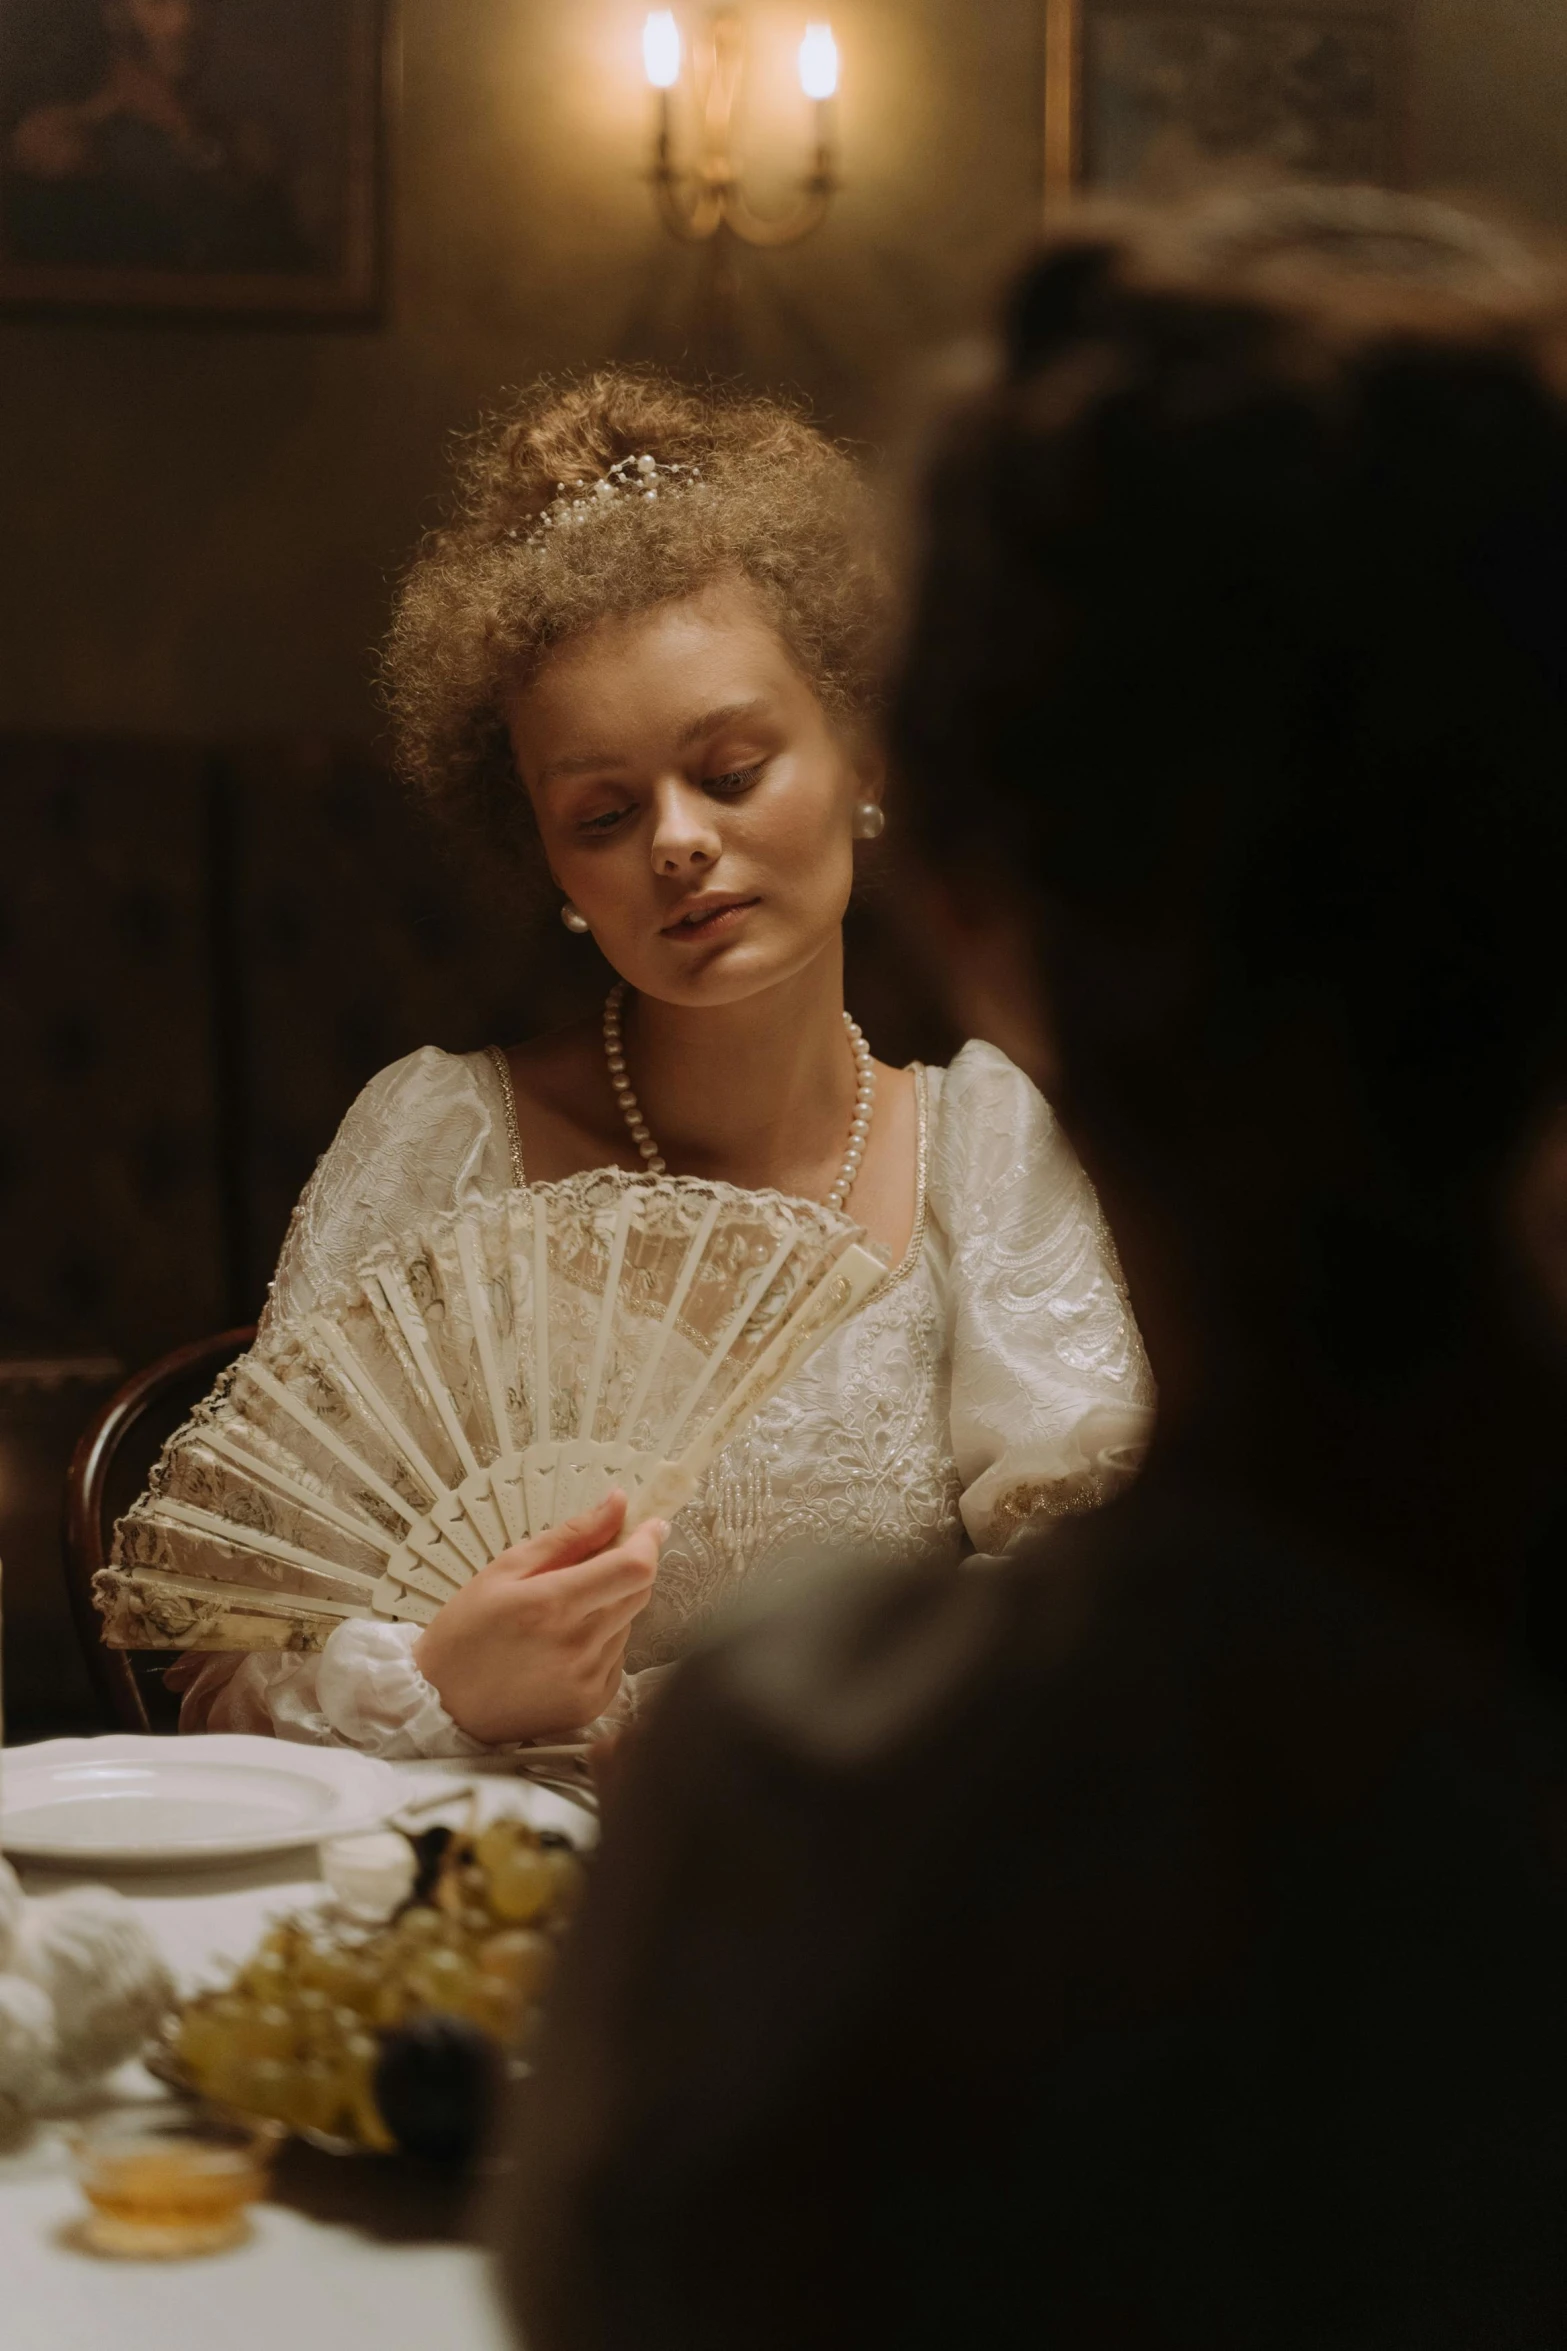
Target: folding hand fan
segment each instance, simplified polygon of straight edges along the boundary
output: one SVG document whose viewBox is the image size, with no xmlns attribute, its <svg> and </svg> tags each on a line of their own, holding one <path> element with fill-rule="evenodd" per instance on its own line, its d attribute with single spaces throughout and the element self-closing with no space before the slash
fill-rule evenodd
<svg viewBox="0 0 1567 2351">
<path fill-rule="evenodd" d="M 491 1557 L 623 1486 L 635 1521 L 678 1511 L 717 1452 L 884 1278 L 885 1268 L 845 1217 L 807 1202 L 710 1183 L 599 1170 L 460 1210 L 368 1260 L 351 1282 L 306 1317 L 273 1321 L 166 1448 L 146 1495 L 117 1526 L 112 1565 L 95 1579 L 106 1644 L 122 1648 L 253 1649 L 317 1647 L 341 1619 L 376 1615 L 424 1622 Z"/>
</svg>

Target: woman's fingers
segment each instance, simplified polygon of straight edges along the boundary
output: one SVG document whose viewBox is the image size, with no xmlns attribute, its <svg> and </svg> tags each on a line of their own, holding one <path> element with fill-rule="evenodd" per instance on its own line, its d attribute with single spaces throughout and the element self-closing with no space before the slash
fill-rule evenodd
<svg viewBox="0 0 1567 2351">
<path fill-rule="evenodd" d="M 652 1587 L 648 1586 L 625 1595 L 582 1620 L 579 1637 L 584 1651 L 606 1659 L 613 1653 L 618 1671 L 618 1662 L 625 1652 L 633 1625 L 648 1603 Z"/>
<path fill-rule="evenodd" d="M 653 1588 L 649 1584 L 619 1596 L 609 1603 L 586 1612 L 580 1620 L 580 1639 L 590 1644 L 616 1640 L 624 1645 L 632 1625 L 647 1605 Z"/>
<path fill-rule="evenodd" d="M 593 1557 L 615 1543 L 624 1528 L 627 1500 L 622 1490 L 612 1489 L 600 1503 L 501 1553 L 491 1566 L 524 1576 L 553 1571 Z"/>
<path fill-rule="evenodd" d="M 622 1680 L 627 1642 L 624 1628 L 614 1640 L 606 1644 L 584 1668 L 584 1687 L 589 1694 L 589 1710 L 583 1719 L 590 1722 L 607 1711 L 613 1704 Z"/>
<path fill-rule="evenodd" d="M 490 1564 L 490 1569 L 525 1578 L 547 1573 L 558 1575 L 582 1566 L 634 1556 L 647 1558 L 649 1573 L 656 1571 L 659 1550 L 668 1530 L 667 1523 L 657 1519 L 644 1520 L 622 1544 L 628 1502 L 624 1493 L 615 1488 L 602 1502 L 536 1537 L 510 1548 Z"/>
<path fill-rule="evenodd" d="M 559 1571 L 552 1591 L 564 1608 L 596 1615 L 626 1600 L 633 1602 L 633 1613 L 644 1602 L 656 1578 L 660 1540 L 664 1531 L 661 1522 L 651 1522 L 627 1542 L 581 1563 Z"/>
<path fill-rule="evenodd" d="M 415 1658 L 459 1726 L 487 1744 L 548 1733 L 593 1719 L 610 1703 L 618 1686 L 631 1625 L 652 1594 L 666 1525 L 651 1519 L 625 1535 L 626 1496 L 614 1491 L 600 1504 L 499 1557 L 449 1600 L 416 1644 Z"/>
<path fill-rule="evenodd" d="M 460 1728 L 489 1744 L 549 1734 L 594 1718 L 615 1694 L 631 1623 L 648 1601 L 656 1578 L 663 1523 L 651 1520 L 625 1536 L 626 1497 L 614 1492 L 601 1504 L 500 1557 L 452 1596 L 418 1638 L 414 1657 Z"/>
<path fill-rule="evenodd" d="M 594 1653 L 600 1670 L 619 1672 L 628 1644 L 630 1631 L 637 1612 L 634 1612 L 616 1625 L 603 1624 L 602 1637 Z"/>
</svg>

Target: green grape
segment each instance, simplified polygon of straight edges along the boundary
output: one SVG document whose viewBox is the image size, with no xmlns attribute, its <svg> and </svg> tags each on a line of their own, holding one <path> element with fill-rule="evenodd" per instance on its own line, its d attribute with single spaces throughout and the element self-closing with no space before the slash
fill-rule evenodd
<svg viewBox="0 0 1567 2351">
<path fill-rule="evenodd" d="M 378 2151 L 389 2152 L 395 2148 L 395 2142 L 382 2119 L 374 2094 L 374 2078 L 381 2054 L 380 2043 L 370 2034 L 357 2034 L 344 2050 L 340 2076 L 350 2128 L 362 2143 Z"/>
<path fill-rule="evenodd" d="M 181 2063 L 199 2078 L 222 2059 L 228 2046 L 227 2027 L 214 2013 L 215 2003 L 203 2000 L 192 2004 L 181 2018 L 176 2046 Z"/>
<path fill-rule="evenodd" d="M 473 1851 L 477 1865 L 487 1874 L 504 1865 L 524 1843 L 532 1844 L 532 1837 L 525 1824 L 514 1818 L 502 1816 L 486 1826 L 474 1840 Z"/>
<path fill-rule="evenodd" d="M 331 1946 L 313 1938 L 302 1940 L 295 1959 L 295 1980 L 300 1989 L 330 1991 L 336 1956 Z"/>
<path fill-rule="evenodd" d="M 231 2100 L 249 2113 L 281 2121 L 288 2121 L 298 2069 L 291 2061 L 278 2057 L 259 2057 L 241 2066 L 232 2077 Z"/>
<path fill-rule="evenodd" d="M 410 1967 L 406 1980 L 408 1990 L 428 2008 L 461 2012 L 473 1982 L 473 1969 L 469 1960 L 459 1952 L 445 1948 L 438 1948 L 423 1955 Z"/>
<path fill-rule="evenodd" d="M 361 2032 L 353 2036 L 340 2053 L 340 2070 L 345 2081 L 359 2074 L 368 2074 L 379 2059 L 379 2042 L 373 2034 Z"/>
<path fill-rule="evenodd" d="M 203 2002 L 204 2015 L 198 2038 L 201 2051 L 199 2078 L 202 2089 L 213 2097 L 227 2098 L 235 2074 L 249 2060 L 249 2030 L 257 2012 L 253 2004 L 230 1992 Z"/>
<path fill-rule="evenodd" d="M 491 1870 L 489 1888 L 490 1906 L 495 1915 L 511 1924 L 524 1925 L 545 1912 L 554 1897 L 556 1880 L 550 1866 L 554 1856 L 521 1847 Z"/>
<path fill-rule="evenodd" d="M 233 2048 L 245 2057 L 259 2060 L 291 2057 L 295 2051 L 298 2033 L 295 2021 L 281 2005 L 270 2004 L 254 2008 L 231 2028 Z"/>
<path fill-rule="evenodd" d="M 371 2020 L 379 2027 L 395 2026 L 402 2021 L 410 2005 L 409 1997 L 403 1978 L 397 1974 L 388 1972 L 383 1978 L 377 1990 L 371 2011 Z"/>
<path fill-rule="evenodd" d="M 396 1933 L 403 1944 L 413 1946 L 440 1940 L 444 1922 L 440 1913 L 427 1905 L 418 1905 L 405 1912 L 397 1924 Z"/>
<path fill-rule="evenodd" d="M 543 1862 L 550 1875 L 551 1890 L 550 1907 L 555 1914 L 562 1917 L 570 1917 L 579 1903 L 586 1881 L 582 1865 L 575 1853 L 563 1848 L 555 1848 L 542 1855 Z"/>
<path fill-rule="evenodd" d="M 312 1985 L 294 1993 L 290 2005 L 301 2044 L 308 2049 L 314 2049 L 321 2041 L 335 2037 L 335 2005 L 324 1990 Z"/>
<path fill-rule="evenodd" d="M 493 1934 L 477 1954 L 477 1966 L 484 1976 L 502 1984 L 515 2001 L 530 2001 L 538 1997 L 548 1979 L 554 1960 L 553 1946 L 545 1936 L 533 1930 L 520 1928 Z"/>
<path fill-rule="evenodd" d="M 464 2009 L 466 2016 L 494 2039 L 506 2044 L 513 2040 L 522 2014 L 523 2004 L 513 1986 L 501 1976 L 478 1974 L 475 1978 Z"/>
<path fill-rule="evenodd" d="M 329 1987 L 341 2013 L 345 2009 L 362 2015 L 368 2012 L 373 2003 L 379 1978 L 375 1965 L 360 1954 L 344 1952 L 341 1956 L 341 1963 L 335 1984 Z"/>
<path fill-rule="evenodd" d="M 220 2104 L 244 2104 L 245 2088 L 251 2066 L 257 2061 L 230 2047 L 225 2047 L 210 2060 L 199 2081 L 202 2093 Z"/>
<path fill-rule="evenodd" d="M 262 1947 L 242 1971 L 239 1987 L 261 2003 L 276 2003 L 286 1999 L 291 1983 L 292 1971 L 288 1960 L 281 1951 Z"/>
<path fill-rule="evenodd" d="M 320 1944 L 308 1948 L 300 1970 L 301 1980 L 312 1988 L 322 1991 L 335 2003 L 356 2005 L 356 1996 L 365 1996 L 365 1971 L 357 1954 L 340 1946 Z"/>
<path fill-rule="evenodd" d="M 337 2128 L 345 2099 L 345 2093 L 340 2068 L 321 2056 L 306 2059 L 295 2068 L 291 2086 L 289 2110 L 283 2118 L 295 2129 L 331 2132 Z"/>
</svg>

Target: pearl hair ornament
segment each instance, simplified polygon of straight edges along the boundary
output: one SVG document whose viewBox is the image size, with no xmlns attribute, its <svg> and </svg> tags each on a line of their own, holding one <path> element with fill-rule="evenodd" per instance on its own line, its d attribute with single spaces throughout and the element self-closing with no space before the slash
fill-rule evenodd
<svg viewBox="0 0 1567 2351">
<path fill-rule="evenodd" d="M 658 460 L 646 452 L 619 459 L 596 482 L 557 483 L 555 497 L 536 519 L 531 529 L 514 526 L 504 534 L 531 549 L 544 546 L 546 535 L 556 530 L 577 529 L 625 497 L 656 502 L 662 482 L 666 489 L 701 481 L 698 466 Z"/>
<path fill-rule="evenodd" d="M 604 1007 L 603 1035 L 610 1082 L 629 1131 L 649 1174 L 666 1175 L 668 1167 L 647 1125 L 629 1079 L 625 1055 L 622 1020 L 627 987 L 623 980 L 611 989 Z M 860 1027 L 845 1010 L 843 1018 L 855 1065 L 856 1091 L 847 1149 L 840 1170 L 826 1197 L 826 1206 L 842 1213 L 858 1176 L 870 1130 L 876 1085 L 874 1061 Z"/>
</svg>

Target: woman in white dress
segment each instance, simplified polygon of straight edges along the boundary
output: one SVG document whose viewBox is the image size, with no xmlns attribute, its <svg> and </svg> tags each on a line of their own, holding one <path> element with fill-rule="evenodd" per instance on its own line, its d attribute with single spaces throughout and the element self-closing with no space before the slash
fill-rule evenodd
<svg viewBox="0 0 1567 2351">
<path fill-rule="evenodd" d="M 883 593 L 863 489 L 849 460 L 786 407 L 687 392 L 652 376 L 617 371 L 533 396 L 471 448 L 457 518 L 429 542 L 406 581 L 388 654 L 387 683 L 407 778 L 490 858 L 546 870 L 568 928 L 591 934 L 620 977 L 604 1019 L 513 1051 L 452 1056 L 428 1047 L 379 1074 L 352 1107 L 295 1213 L 266 1312 L 300 1314 L 386 1240 L 459 1203 L 599 1165 L 644 1166 L 842 1204 L 888 1255 L 887 1281 L 728 1448 L 670 1527 L 624 1533 L 614 1504 L 493 1564 L 425 1627 L 353 1620 L 319 1652 L 187 1661 L 182 1728 L 259 1730 L 401 1756 L 471 1752 L 624 1719 L 725 1596 L 817 1557 L 987 1554 L 1104 1494 L 1145 1432 L 1151 1388 L 1095 1199 L 1046 1103 L 1001 1052 L 971 1043 L 947 1070 L 877 1065 L 844 1011 L 841 924 L 853 884 L 855 846 L 884 828 L 873 710 Z"/>
</svg>

